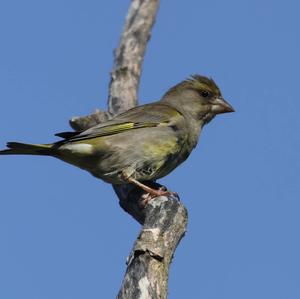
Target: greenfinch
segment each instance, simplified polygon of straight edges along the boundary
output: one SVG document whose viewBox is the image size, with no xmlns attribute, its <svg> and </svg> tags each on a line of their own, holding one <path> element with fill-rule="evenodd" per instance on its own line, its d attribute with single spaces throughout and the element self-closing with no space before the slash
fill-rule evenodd
<svg viewBox="0 0 300 299">
<path fill-rule="evenodd" d="M 134 183 L 153 196 L 167 195 L 169 191 L 152 189 L 143 183 L 144 181 L 155 180 L 165 176 L 186 160 L 197 144 L 203 126 L 212 120 L 217 114 L 233 112 L 233 107 L 223 99 L 219 88 L 213 80 L 200 75 L 195 75 L 169 89 L 159 101 L 133 108 L 117 116 L 112 119 L 80 132 L 66 132 L 55 134 L 63 139 L 57 142 L 48 144 L 30 144 L 15 142 L 7 142 L 7 149 L 0 151 L 0 155 L 40 155 L 51 156 L 81 168 L 89 172 L 94 176 L 108 183 L 115 184 Z"/>
</svg>

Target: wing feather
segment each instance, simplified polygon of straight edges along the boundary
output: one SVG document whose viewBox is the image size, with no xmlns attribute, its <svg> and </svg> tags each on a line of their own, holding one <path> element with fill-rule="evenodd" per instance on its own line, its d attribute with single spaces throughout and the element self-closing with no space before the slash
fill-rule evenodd
<svg viewBox="0 0 300 299">
<path fill-rule="evenodd" d="M 161 126 L 166 126 L 172 123 L 174 117 L 178 116 L 183 117 L 181 113 L 175 109 L 167 105 L 158 103 L 154 103 L 136 107 L 125 112 L 117 116 L 113 119 L 95 126 L 79 133 L 77 132 L 62 132 L 55 135 L 66 139 L 61 142 L 74 142 L 82 140 L 117 134 L 130 130 L 134 129 L 147 128 Z"/>
</svg>

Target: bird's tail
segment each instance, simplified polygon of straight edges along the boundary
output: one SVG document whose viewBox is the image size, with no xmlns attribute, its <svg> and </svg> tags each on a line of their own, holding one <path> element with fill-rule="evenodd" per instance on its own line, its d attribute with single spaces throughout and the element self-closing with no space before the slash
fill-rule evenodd
<svg viewBox="0 0 300 299">
<path fill-rule="evenodd" d="M 7 145 L 8 149 L 2 150 L 0 151 L 0 155 L 52 155 L 53 151 L 52 148 L 53 144 L 28 144 L 16 142 L 8 142 Z"/>
</svg>

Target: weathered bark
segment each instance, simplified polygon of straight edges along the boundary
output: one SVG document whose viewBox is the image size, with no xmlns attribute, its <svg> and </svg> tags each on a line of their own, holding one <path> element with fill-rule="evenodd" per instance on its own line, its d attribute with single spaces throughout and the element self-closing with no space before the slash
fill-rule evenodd
<svg viewBox="0 0 300 299">
<path fill-rule="evenodd" d="M 187 221 L 187 213 L 185 208 L 178 200 L 165 197 L 158 197 L 147 205 L 145 212 L 146 218 L 142 229 L 136 241 L 133 249 L 127 261 L 127 270 L 118 298 L 152 298 L 167 298 L 167 293 L 168 273 L 170 264 L 175 250 L 186 229 Z"/>
<path fill-rule="evenodd" d="M 127 262 L 127 269 L 118 298 L 122 299 L 149 298 L 167 298 L 168 271 L 174 253 L 179 242 L 186 231 L 187 219 L 187 211 L 177 198 L 171 197 L 159 197 L 151 201 L 144 209 L 140 203 L 145 195 L 143 191 L 135 186 L 129 185 L 113 185 L 114 189 L 119 198 L 120 206 L 143 226 Z M 147 44 L 151 34 L 151 30 L 154 23 L 160 0 L 132 0 L 118 47 L 115 51 L 114 67 L 111 74 L 108 103 L 108 113 L 98 110 L 90 115 L 82 117 L 75 117 L 70 120 L 70 125 L 76 130 L 83 130 L 112 117 L 137 105 L 137 96 L 143 60 Z M 157 188 L 162 186 L 154 182 L 145 182 L 150 186 Z"/>
</svg>

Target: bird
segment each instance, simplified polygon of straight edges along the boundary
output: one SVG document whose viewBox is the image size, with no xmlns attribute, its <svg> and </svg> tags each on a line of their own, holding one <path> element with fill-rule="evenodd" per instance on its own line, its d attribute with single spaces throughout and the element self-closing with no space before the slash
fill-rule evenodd
<svg viewBox="0 0 300 299">
<path fill-rule="evenodd" d="M 87 171 L 97 178 L 111 184 L 133 184 L 141 188 L 151 197 L 174 194 L 170 191 L 161 189 L 156 190 L 146 185 L 146 181 L 154 181 L 167 175 L 187 159 L 197 144 L 203 127 L 211 121 L 218 114 L 234 112 L 234 108 L 224 99 L 219 88 L 213 79 L 200 75 L 193 75 L 172 87 L 165 93 L 159 101 L 138 106 L 118 115 L 111 119 L 79 132 L 65 132 L 54 134 L 63 139 L 56 142 L 47 144 L 31 144 L 16 142 L 7 142 L 7 149 L 0 150 L 0 155 L 38 155 L 54 157 Z"/>
</svg>

